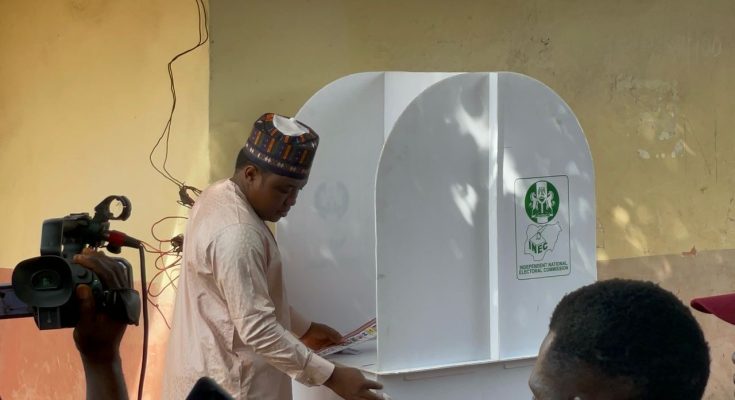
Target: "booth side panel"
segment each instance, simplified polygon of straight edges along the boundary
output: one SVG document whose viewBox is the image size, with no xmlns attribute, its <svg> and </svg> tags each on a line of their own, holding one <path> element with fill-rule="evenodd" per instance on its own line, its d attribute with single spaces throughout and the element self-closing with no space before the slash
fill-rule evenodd
<svg viewBox="0 0 735 400">
<path fill-rule="evenodd" d="M 378 283 L 378 355 L 379 371 L 418 368 L 490 358 L 490 311 L 487 243 L 488 235 L 488 74 L 464 74 L 443 80 L 425 91 L 411 103 L 397 121 L 384 149 L 379 168 L 376 192 Z"/>
<path fill-rule="evenodd" d="M 379 155 L 383 144 L 383 105 L 384 73 L 367 73 L 348 76 L 329 85 L 312 97 L 297 114 L 297 118 L 312 127 L 321 138 L 309 181 L 300 194 L 288 217 L 277 224 L 277 236 L 282 255 L 290 304 L 307 317 L 315 321 L 327 323 L 345 334 L 375 317 L 375 258 L 373 188 Z"/>
<path fill-rule="evenodd" d="M 385 138 L 386 141 L 396 121 L 410 103 L 426 89 L 442 80 L 458 74 L 459 73 L 429 72 L 385 72 L 385 111 L 384 116 Z"/>
<path fill-rule="evenodd" d="M 503 185 L 499 207 L 500 257 L 499 280 L 500 358 L 535 355 L 547 331 L 550 316 L 555 306 L 563 295 L 596 279 L 595 246 L 594 171 L 587 142 L 575 116 L 563 100 L 542 83 L 522 75 L 510 73 L 499 73 L 499 126 L 503 151 Z"/>
</svg>

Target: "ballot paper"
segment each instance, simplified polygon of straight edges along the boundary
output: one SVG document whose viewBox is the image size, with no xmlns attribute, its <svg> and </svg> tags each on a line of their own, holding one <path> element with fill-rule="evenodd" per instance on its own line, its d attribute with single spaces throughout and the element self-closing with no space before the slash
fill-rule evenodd
<svg viewBox="0 0 735 400">
<path fill-rule="evenodd" d="M 350 350 L 349 348 L 369 340 L 375 339 L 377 336 L 377 328 L 376 319 L 374 318 L 353 331 L 345 335 L 341 343 L 325 348 L 317 352 L 318 355 L 325 356 L 344 351 L 346 352 Z"/>
</svg>

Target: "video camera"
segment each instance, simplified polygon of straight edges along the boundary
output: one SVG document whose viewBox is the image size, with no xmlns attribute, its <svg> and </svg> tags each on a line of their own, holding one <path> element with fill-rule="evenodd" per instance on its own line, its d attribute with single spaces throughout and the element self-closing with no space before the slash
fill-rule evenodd
<svg viewBox="0 0 735 400">
<path fill-rule="evenodd" d="M 87 246 L 97 248 L 105 246 L 112 253 L 118 254 L 123 246 L 139 248 L 141 242 L 120 232 L 109 230 L 109 220 L 127 220 L 131 213 L 131 202 L 124 196 L 109 196 L 95 207 L 95 213 L 93 217 L 86 213 L 71 214 L 65 217 L 45 220 L 42 227 L 40 256 L 21 261 L 12 272 L 12 284 L 0 284 L 0 319 L 28 317 L 33 317 L 40 330 L 75 327 L 79 320 L 79 305 L 74 294 L 77 286 L 83 283 L 90 286 L 97 307 L 116 319 L 131 324 L 138 324 L 141 308 L 140 296 L 133 288 L 132 266 L 124 258 L 112 258 L 126 271 L 128 287 L 120 289 L 105 288 L 95 273 L 73 262 L 73 258 Z M 111 209 L 113 203 L 121 205 L 121 211 L 116 216 Z"/>
</svg>

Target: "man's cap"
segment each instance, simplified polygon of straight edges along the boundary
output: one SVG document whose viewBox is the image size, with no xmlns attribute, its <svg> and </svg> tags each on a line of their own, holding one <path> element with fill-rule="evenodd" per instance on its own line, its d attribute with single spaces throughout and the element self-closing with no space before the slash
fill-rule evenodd
<svg viewBox="0 0 735 400">
<path fill-rule="evenodd" d="M 696 298 L 691 301 L 691 306 L 696 310 L 706 313 L 712 314 L 721 319 L 731 324 L 735 325 L 735 293 L 730 294 L 720 295 L 715 296 Z"/>
<path fill-rule="evenodd" d="M 263 168 L 279 175 L 297 179 L 303 179 L 308 177 L 310 170 L 319 141 L 319 137 L 316 132 L 305 124 L 293 118 L 286 117 L 272 113 L 266 113 L 256 120 L 244 147 L 241 151 L 250 161 Z"/>
</svg>

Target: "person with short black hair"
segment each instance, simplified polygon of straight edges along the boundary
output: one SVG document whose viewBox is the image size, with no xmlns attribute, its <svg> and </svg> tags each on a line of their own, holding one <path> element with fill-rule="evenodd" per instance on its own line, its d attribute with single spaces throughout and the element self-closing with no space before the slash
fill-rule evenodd
<svg viewBox="0 0 735 400">
<path fill-rule="evenodd" d="M 645 400 L 699 400 L 702 396 L 709 376 L 710 354 L 702 330 L 687 307 L 671 293 L 650 282 L 614 279 L 588 285 L 566 295 L 557 306 L 552 315 L 548 334 L 542 344 L 537 362 L 529 382 L 534 398 L 538 400 L 572 399 L 589 400 L 597 399 L 614 400 L 634 399 Z"/>
</svg>

